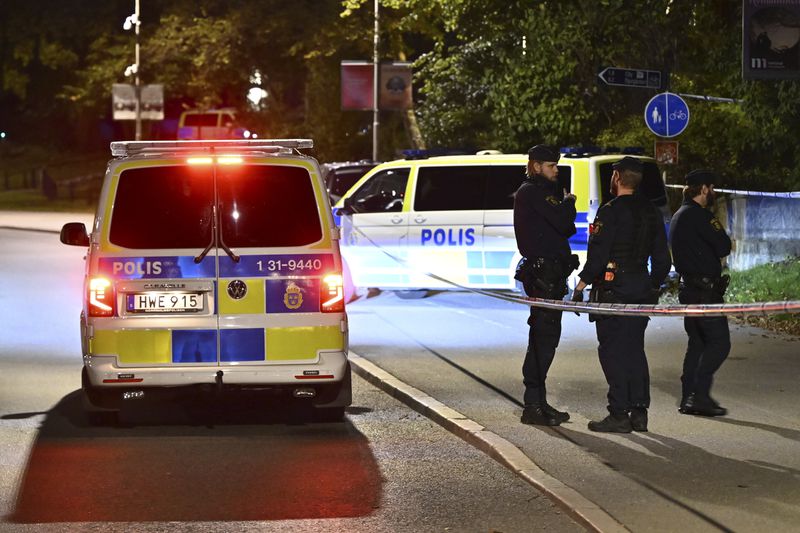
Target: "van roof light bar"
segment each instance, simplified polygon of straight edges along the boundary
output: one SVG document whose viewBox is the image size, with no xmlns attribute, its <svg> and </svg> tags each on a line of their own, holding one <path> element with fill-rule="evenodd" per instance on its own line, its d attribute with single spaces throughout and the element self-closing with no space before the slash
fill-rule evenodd
<svg viewBox="0 0 800 533">
<path fill-rule="evenodd" d="M 141 154 L 158 154 L 182 152 L 212 153 L 222 150 L 228 151 L 233 150 L 241 153 L 256 152 L 275 152 L 281 149 L 313 149 L 313 140 L 309 139 L 237 139 L 235 140 L 198 140 L 176 141 L 116 141 L 110 143 L 111 152 L 113 157 L 126 157 Z"/>
</svg>

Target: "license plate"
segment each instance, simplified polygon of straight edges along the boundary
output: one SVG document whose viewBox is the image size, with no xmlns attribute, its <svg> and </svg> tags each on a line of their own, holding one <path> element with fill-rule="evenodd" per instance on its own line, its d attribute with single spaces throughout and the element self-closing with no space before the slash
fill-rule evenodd
<svg viewBox="0 0 800 533">
<path fill-rule="evenodd" d="M 132 293 L 127 295 L 127 311 L 133 313 L 185 312 L 198 312 L 203 310 L 203 297 L 202 293 L 181 292 L 173 291 L 155 292 Z"/>
</svg>

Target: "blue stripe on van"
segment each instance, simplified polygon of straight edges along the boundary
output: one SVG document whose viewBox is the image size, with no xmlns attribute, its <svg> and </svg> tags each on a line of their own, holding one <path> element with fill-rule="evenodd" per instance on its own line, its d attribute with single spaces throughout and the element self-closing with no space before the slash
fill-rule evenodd
<svg viewBox="0 0 800 533">
<path fill-rule="evenodd" d="M 334 269 L 334 256 L 330 254 L 291 254 L 279 255 L 243 255 L 238 263 L 231 261 L 225 255 L 220 256 L 220 277 L 227 278 L 231 277 L 292 276 L 317 276 L 329 273 Z"/>
<path fill-rule="evenodd" d="M 588 212 L 577 212 L 575 222 L 578 223 L 584 223 L 588 222 Z"/>
<path fill-rule="evenodd" d="M 199 264 L 195 263 L 193 256 L 158 256 L 156 257 L 100 257 L 99 262 L 99 272 L 117 279 L 153 279 L 178 278 L 182 279 L 201 278 L 215 278 L 215 258 L 207 255 Z"/>
<path fill-rule="evenodd" d="M 172 330 L 172 363 L 216 363 L 217 359 L 217 330 Z"/>
<path fill-rule="evenodd" d="M 243 329 L 222 329 L 220 332 L 220 361 L 225 362 L 250 361 L 264 361 L 266 357 L 265 354 L 265 333 L 263 328 L 245 328 Z"/>
</svg>

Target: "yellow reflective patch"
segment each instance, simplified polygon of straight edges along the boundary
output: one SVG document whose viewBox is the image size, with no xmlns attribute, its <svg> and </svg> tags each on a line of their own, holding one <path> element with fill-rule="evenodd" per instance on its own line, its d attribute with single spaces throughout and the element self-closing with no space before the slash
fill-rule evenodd
<svg viewBox="0 0 800 533">
<path fill-rule="evenodd" d="M 266 312 L 265 288 L 264 278 L 244 279 L 239 279 L 245 283 L 246 288 L 246 292 L 243 297 L 237 299 L 232 296 L 231 292 L 236 295 L 236 287 L 230 284 L 237 279 L 231 278 L 229 279 L 220 279 L 218 283 L 218 302 L 220 315 L 241 314 L 262 314 Z"/>
<path fill-rule="evenodd" d="M 556 197 L 552 196 L 547 196 L 546 199 L 551 205 L 557 205 L 560 203 L 558 199 Z"/>
<path fill-rule="evenodd" d="M 275 328 L 266 328 L 266 349 L 268 361 L 289 360 L 311 360 L 316 359 L 318 350 L 344 350 L 344 335 L 338 326 L 312 326 L 310 327 Z"/>
<path fill-rule="evenodd" d="M 146 363 L 163 364 L 172 363 L 171 330 L 154 330 L 96 330 L 92 347 L 93 355 L 117 355 L 120 364 L 137 364 Z"/>
</svg>

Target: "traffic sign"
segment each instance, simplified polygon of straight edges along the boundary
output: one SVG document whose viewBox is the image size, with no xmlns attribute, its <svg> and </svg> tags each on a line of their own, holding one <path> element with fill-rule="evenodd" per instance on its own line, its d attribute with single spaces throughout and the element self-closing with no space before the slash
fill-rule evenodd
<svg viewBox="0 0 800 533">
<path fill-rule="evenodd" d="M 652 98 L 645 107 L 644 116 L 645 122 L 648 128 L 655 134 L 662 137 L 675 137 L 684 131 L 688 124 L 690 116 L 688 105 L 679 95 L 669 92 L 665 92 L 657 95 Z"/>
<path fill-rule="evenodd" d="M 678 153 L 679 155 L 679 142 L 672 140 L 655 140 L 655 158 L 658 164 L 671 165 L 678 164 L 679 160 Z"/>
<path fill-rule="evenodd" d="M 640 69 L 632 69 L 613 67 L 607 67 L 598 74 L 599 78 L 604 81 L 607 85 L 628 87 L 632 87 L 658 89 L 662 88 L 662 75 L 661 71 L 646 70 Z"/>
</svg>

